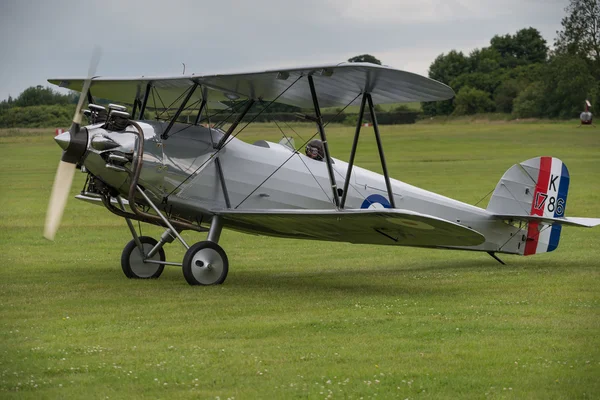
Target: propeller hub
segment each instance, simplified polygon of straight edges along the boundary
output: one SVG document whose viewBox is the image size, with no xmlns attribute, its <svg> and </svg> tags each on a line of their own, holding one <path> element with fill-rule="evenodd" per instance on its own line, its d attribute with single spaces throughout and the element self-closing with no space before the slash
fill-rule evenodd
<svg viewBox="0 0 600 400">
<path fill-rule="evenodd" d="M 65 131 L 67 132 L 64 132 L 59 135 L 55 136 L 54 140 L 55 140 L 58 145 L 64 150 L 67 150 L 71 140 L 71 135 L 69 131 Z"/>
<path fill-rule="evenodd" d="M 55 137 L 55 140 L 64 151 L 62 157 L 62 161 L 74 164 L 80 163 L 87 149 L 88 141 L 88 132 L 86 128 L 80 128 L 79 125 L 74 123 L 69 131 Z"/>
</svg>

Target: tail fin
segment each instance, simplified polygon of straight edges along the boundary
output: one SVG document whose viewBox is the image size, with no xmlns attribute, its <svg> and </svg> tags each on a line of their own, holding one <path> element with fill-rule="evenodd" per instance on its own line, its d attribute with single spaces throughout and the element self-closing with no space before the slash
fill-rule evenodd
<svg viewBox="0 0 600 400">
<path fill-rule="evenodd" d="M 503 176 L 497 185 L 486 210 L 501 217 L 527 221 L 527 238 L 525 246 L 521 248 L 523 255 L 529 255 L 553 251 L 558 247 L 562 227 L 561 223 L 569 223 L 568 219 L 564 218 L 570 179 L 569 173 L 565 164 L 557 158 L 549 157 L 537 157 L 512 166 Z"/>
</svg>

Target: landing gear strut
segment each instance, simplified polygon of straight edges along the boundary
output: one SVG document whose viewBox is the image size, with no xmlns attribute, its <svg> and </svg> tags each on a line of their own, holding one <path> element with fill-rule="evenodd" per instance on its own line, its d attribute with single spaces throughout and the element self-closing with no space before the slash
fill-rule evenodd
<svg viewBox="0 0 600 400">
<path fill-rule="evenodd" d="M 165 265 L 174 265 L 182 267 L 184 277 L 190 285 L 209 285 L 222 284 L 228 275 L 228 259 L 224 250 L 217 244 L 223 227 L 221 217 L 217 215 L 213 216 L 207 239 L 197 243 L 190 247 L 186 243 L 181 236 L 144 193 L 139 190 L 169 228 L 163 233 L 159 241 L 147 236 L 140 236 L 139 237 L 130 219 L 125 218 L 133 238 L 125 247 L 122 254 L 121 261 L 123 271 L 128 278 L 146 279 L 159 277 L 163 271 Z M 182 263 L 166 262 L 165 253 L 163 248 L 164 244 L 172 242 L 176 237 L 187 250 Z M 122 209 L 125 209 L 121 199 L 117 198 Z"/>
</svg>

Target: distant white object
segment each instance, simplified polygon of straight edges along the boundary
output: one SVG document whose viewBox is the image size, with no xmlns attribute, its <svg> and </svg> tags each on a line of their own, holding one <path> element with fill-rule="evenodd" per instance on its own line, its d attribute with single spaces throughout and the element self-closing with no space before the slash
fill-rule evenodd
<svg viewBox="0 0 600 400">
<path fill-rule="evenodd" d="M 55 131 L 55 136 L 57 136 L 63 133 L 65 131 L 61 128 L 56 128 Z"/>
<path fill-rule="evenodd" d="M 581 122 L 584 124 L 588 123 L 588 124 L 592 122 L 592 113 L 588 111 L 585 111 L 580 114 L 580 116 Z"/>
<path fill-rule="evenodd" d="M 582 125 L 592 125 L 592 120 L 593 116 L 591 112 L 589 111 L 591 107 L 592 107 L 590 102 L 586 99 L 585 102 L 585 109 L 580 115 L 581 126 Z"/>
</svg>

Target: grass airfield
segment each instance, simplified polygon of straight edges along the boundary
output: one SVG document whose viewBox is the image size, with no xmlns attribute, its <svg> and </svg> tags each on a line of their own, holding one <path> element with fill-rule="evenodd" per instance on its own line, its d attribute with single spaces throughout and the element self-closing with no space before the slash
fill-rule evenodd
<svg viewBox="0 0 600 400">
<path fill-rule="evenodd" d="M 600 398 L 600 229 L 564 228 L 559 248 L 553 253 L 527 257 L 500 255 L 508 265 L 503 267 L 487 254 L 276 239 L 224 231 L 220 243 L 229 255 L 230 271 L 224 286 L 188 287 L 178 267 L 167 267 L 159 280 L 126 280 L 120 268 L 121 249 L 131 239 L 124 222 L 103 209 L 71 199 L 55 242 L 42 239 L 42 226 L 60 150 L 54 143 L 52 130 L 0 130 L 0 250 L 2 254 L 0 289 L 0 398 L 90 398 L 210 398 L 214 399 L 283 398 L 540 398 Z M 473 204 L 483 199 L 512 164 L 537 156 L 549 154 L 564 160 L 572 177 L 566 215 L 600 217 L 600 129 L 576 128 L 577 122 L 559 123 L 436 123 L 381 127 L 390 174 L 397 179 Z M 333 156 L 347 160 L 354 128 L 330 125 L 327 129 Z M 368 127 L 363 129 L 356 164 L 380 172 L 374 137 Z M 281 135 L 276 126 L 259 124 L 246 129 L 239 137 L 250 142 L 259 139 L 278 141 Z M 182 259 L 183 247 L 175 242 L 165 247 L 168 261 Z M 305 140 L 315 132 L 311 125 L 292 126 Z M 77 173 L 72 195 L 81 190 L 85 176 Z M 203 235 L 185 232 L 187 242 L 205 240 Z M 158 237 L 160 230 L 143 225 L 143 234 Z M 488 196 L 478 206 L 486 207 Z"/>
</svg>

